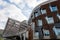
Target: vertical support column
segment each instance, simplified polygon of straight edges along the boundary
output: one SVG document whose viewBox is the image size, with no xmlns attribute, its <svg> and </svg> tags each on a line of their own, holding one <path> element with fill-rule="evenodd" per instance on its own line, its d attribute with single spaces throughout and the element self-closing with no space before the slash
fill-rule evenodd
<svg viewBox="0 0 60 40">
<path fill-rule="evenodd" d="M 29 31 L 28 34 L 28 40 L 33 40 L 33 29 L 32 31 L 31 27 L 27 30 Z"/>
<path fill-rule="evenodd" d="M 56 37 L 52 29 L 48 30 L 50 31 L 50 35 L 51 39 L 55 39 Z"/>
<path fill-rule="evenodd" d="M 26 33 L 22 34 L 24 35 L 24 40 L 26 39 Z"/>
<path fill-rule="evenodd" d="M 20 33 L 20 40 L 22 40 L 22 37 Z"/>
<path fill-rule="evenodd" d="M 41 40 L 43 38 L 43 34 L 41 29 L 40 27 L 39 34 L 39 40 Z"/>
</svg>

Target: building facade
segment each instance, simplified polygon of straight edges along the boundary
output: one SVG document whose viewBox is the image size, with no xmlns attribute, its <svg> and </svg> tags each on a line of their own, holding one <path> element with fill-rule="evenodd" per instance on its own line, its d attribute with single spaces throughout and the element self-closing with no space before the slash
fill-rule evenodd
<svg viewBox="0 0 60 40">
<path fill-rule="evenodd" d="M 33 38 L 34 40 L 39 39 L 37 40 L 44 39 L 60 39 L 60 0 L 49 0 L 40 4 L 36 7 L 34 8 L 32 12 L 28 22 L 29 24 L 29 26 L 30 24 L 33 30 Z"/>
<path fill-rule="evenodd" d="M 20 22 L 10 18 L 9 17 L 5 28 L 3 32 L 3 36 L 5 40 L 33 40 L 33 37 L 32 35 L 34 34 L 30 32 L 34 32 L 33 31 L 27 23 L 26 21 Z M 31 36 L 32 36 L 32 37 L 31 37 Z"/>
</svg>

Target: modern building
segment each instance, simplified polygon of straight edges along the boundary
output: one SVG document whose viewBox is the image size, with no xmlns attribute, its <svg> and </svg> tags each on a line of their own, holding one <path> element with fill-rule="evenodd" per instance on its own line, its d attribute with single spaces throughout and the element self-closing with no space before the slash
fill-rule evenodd
<svg viewBox="0 0 60 40">
<path fill-rule="evenodd" d="M 48 0 L 44 2 L 35 7 L 32 12 L 28 22 L 29 24 L 29 26 L 30 24 L 33 30 L 33 40 L 47 39 L 60 39 L 60 0 Z"/>
<path fill-rule="evenodd" d="M 32 40 L 33 38 L 34 37 L 30 37 L 34 34 L 30 32 L 33 32 L 29 25 L 28 26 L 27 21 L 20 22 L 10 18 L 9 17 L 5 28 L 3 32 L 3 36 L 5 40 L 30 40 L 31 39 Z"/>
<path fill-rule="evenodd" d="M 3 29 L 0 29 L 0 37 L 2 37 Z"/>
<path fill-rule="evenodd" d="M 2 34 L 4 30 L 2 29 L 0 29 L 0 40 L 4 40 L 4 37 L 3 39 Z"/>
</svg>

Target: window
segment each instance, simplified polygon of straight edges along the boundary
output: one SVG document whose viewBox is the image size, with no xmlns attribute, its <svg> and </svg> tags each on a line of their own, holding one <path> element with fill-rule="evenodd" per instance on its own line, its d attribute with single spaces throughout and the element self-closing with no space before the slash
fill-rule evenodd
<svg viewBox="0 0 60 40">
<path fill-rule="evenodd" d="M 16 21 L 15 24 L 17 25 L 21 25 L 19 24 L 21 23 Z"/>
<path fill-rule="evenodd" d="M 49 30 L 45 30 L 43 29 L 44 36 L 49 36 L 50 34 Z"/>
<path fill-rule="evenodd" d="M 60 14 L 57 14 L 57 16 L 60 20 Z"/>
<path fill-rule="evenodd" d="M 34 16 L 34 12 L 31 17 L 33 20 Z"/>
<path fill-rule="evenodd" d="M 33 21 L 31 24 L 31 27 L 34 31 L 35 27 L 35 23 Z"/>
<path fill-rule="evenodd" d="M 39 16 L 38 15 L 38 12 L 35 12 L 35 17 Z"/>
<path fill-rule="evenodd" d="M 41 12 L 39 8 L 38 13 L 40 16 L 41 14 Z"/>
<path fill-rule="evenodd" d="M 15 22 L 13 20 L 9 20 L 9 23 L 13 24 Z"/>
<path fill-rule="evenodd" d="M 34 34 L 34 38 L 32 39 L 39 39 L 39 32 L 35 32 Z"/>
<path fill-rule="evenodd" d="M 60 29 L 59 28 L 55 28 L 55 25 L 53 29 L 53 30 L 57 36 L 60 36 Z"/>
<path fill-rule="evenodd" d="M 45 19 L 47 20 L 48 24 L 54 23 L 53 17 L 46 17 Z"/>
<path fill-rule="evenodd" d="M 41 15 L 40 7 L 39 7 L 35 10 L 38 14 L 39 15 Z"/>
<path fill-rule="evenodd" d="M 43 14 L 46 14 L 46 9 L 41 9 L 41 13 Z"/>
<path fill-rule="evenodd" d="M 8 25 L 12 26 L 14 23 L 14 21 L 13 20 L 9 20 Z"/>
<path fill-rule="evenodd" d="M 49 30 L 43 29 L 44 37 L 44 39 L 50 39 L 50 34 Z"/>
<path fill-rule="evenodd" d="M 51 11 L 52 12 L 58 11 L 57 10 L 57 6 L 49 6 Z"/>
<path fill-rule="evenodd" d="M 34 17 L 34 15 L 32 15 L 32 20 Z"/>
<path fill-rule="evenodd" d="M 53 30 L 54 31 L 57 38 L 60 39 L 60 29 L 55 27 L 54 25 Z"/>
<path fill-rule="evenodd" d="M 42 26 L 42 20 L 39 20 L 38 18 L 38 26 Z"/>
</svg>

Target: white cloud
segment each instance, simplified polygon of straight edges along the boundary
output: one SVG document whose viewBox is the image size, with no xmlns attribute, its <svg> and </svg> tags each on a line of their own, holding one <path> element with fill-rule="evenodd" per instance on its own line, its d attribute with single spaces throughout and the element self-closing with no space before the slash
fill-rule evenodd
<svg viewBox="0 0 60 40">
<path fill-rule="evenodd" d="M 27 19 L 21 12 L 21 10 L 16 7 L 17 6 L 11 5 L 8 10 L 8 11 L 10 14 L 9 18 L 10 17 L 18 20 L 20 21 L 27 20 Z M 19 17 L 21 18 L 18 18 Z M 19 20 L 19 19 L 20 19 L 21 20 Z"/>
<path fill-rule="evenodd" d="M 33 0 L 25 0 L 29 6 L 34 8 L 34 7 L 43 2 L 48 1 L 46 0 L 39 0 L 41 1 Z"/>
<path fill-rule="evenodd" d="M 0 29 L 4 29 L 7 21 L 7 17 L 3 16 L 4 15 L 0 15 Z"/>
<path fill-rule="evenodd" d="M 10 0 L 8 1 L 13 2 L 17 4 L 21 2 L 21 0 Z"/>
<path fill-rule="evenodd" d="M 47 0 L 42 0 L 38 2 L 36 0 L 5 0 L 5 1 L 0 0 L 0 5 L 2 5 L 4 7 L 2 10 L 0 10 L 0 29 L 4 29 L 5 26 L 6 25 L 7 20 L 9 16 L 11 18 L 19 21 L 27 20 L 29 17 L 32 10 L 36 6 L 42 2 Z M 8 1 L 10 1 L 8 2 Z M 9 3 L 10 2 L 10 3 Z M 14 4 L 13 4 L 14 3 Z"/>
<path fill-rule="evenodd" d="M 18 9 L 15 5 L 11 4 L 7 4 L 6 2 L 2 2 L 0 5 L 3 5 L 5 8 L 1 10 L 0 11 L 0 29 L 4 29 L 4 28 L 6 24 L 6 22 L 8 18 L 9 17 L 19 21 L 27 20 L 27 18 L 22 14 L 20 9 Z M 5 14 L 8 13 L 10 14 Z"/>
</svg>

